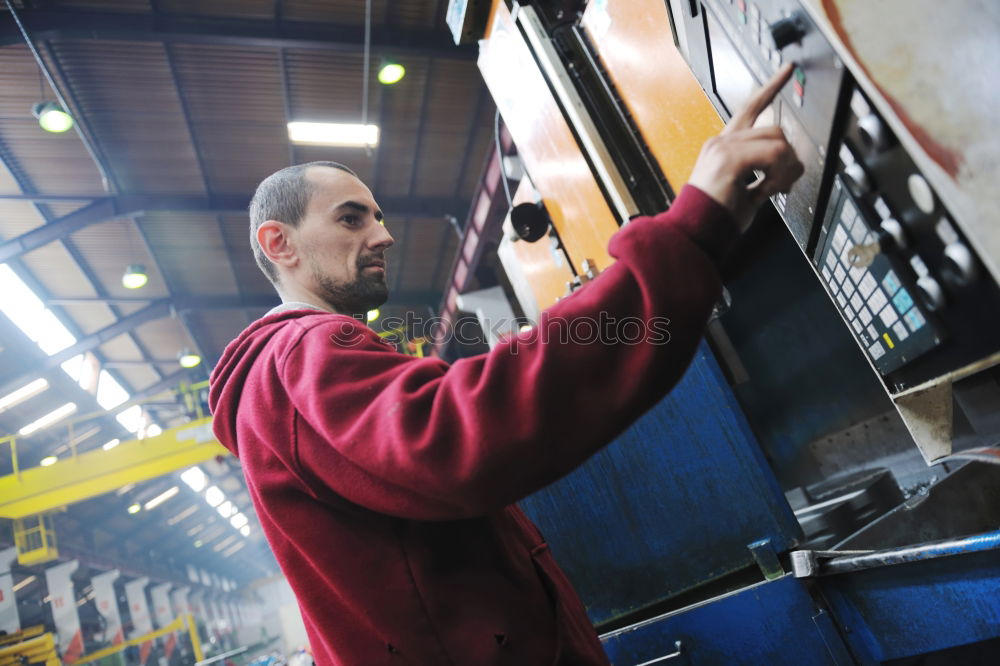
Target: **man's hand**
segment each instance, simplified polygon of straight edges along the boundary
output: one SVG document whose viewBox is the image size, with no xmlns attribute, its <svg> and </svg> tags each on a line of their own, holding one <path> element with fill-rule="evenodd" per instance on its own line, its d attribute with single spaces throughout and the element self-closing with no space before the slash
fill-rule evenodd
<svg viewBox="0 0 1000 666">
<path fill-rule="evenodd" d="M 754 128 L 754 124 L 763 111 L 768 108 L 791 75 L 793 64 L 788 63 L 763 87 L 756 91 L 743 108 L 736 113 L 720 135 L 707 140 L 701 151 L 689 181 L 731 211 L 742 232 L 748 228 L 757 209 L 769 197 L 780 192 L 787 192 L 795 181 L 803 174 L 804 168 L 780 128 L 774 126 Z M 754 170 L 762 172 L 763 178 L 746 185 Z"/>
</svg>

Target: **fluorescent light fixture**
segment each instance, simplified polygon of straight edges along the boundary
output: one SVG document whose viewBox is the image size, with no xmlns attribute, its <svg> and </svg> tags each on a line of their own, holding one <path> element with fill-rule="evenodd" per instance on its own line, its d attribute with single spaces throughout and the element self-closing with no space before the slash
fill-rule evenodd
<svg viewBox="0 0 1000 666">
<path fill-rule="evenodd" d="M 198 507 L 197 505 L 191 505 L 186 509 L 175 515 L 166 521 L 168 525 L 174 525 L 181 521 L 190 516 L 197 511 Z"/>
<path fill-rule="evenodd" d="M 50 455 L 42 459 L 39 464 L 44 467 L 50 466 L 54 464 L 58 461 L 58 457 L 54 455 Z"/>
<path fill-rule="evenodd" d="M 225 494 L 216 486 L 210 486 L 205 492 L 205 499 L 208 504 L 213 507 L 217 507 L 225 501 Z"/>
<path fill-rule="evenodd" d="M 225 548 L 232 543 L 237 539 L 237 535 L 230 535 L 213 546 L 213 550 L 217 552 Z"/>
<path fill-rule="evenodd" d="M 139 503 L 134 503 L 129 506 L 127 510 L 129 514 L 135 514 L 139 512 L 142 508 Z"/>
<path fill-rule="evenodd" d="M 122 277 L 122 285 L 128 289 L 138 289 L 144 286 L 148 283 L 148 276 L 144 265 L 140 264 L 129 264 Z"/>
<path fill-rule="evenodd" d="M 250 529 L 249 525 L 242 526 L 239 530 L 242 536 L 247 537 L 248 537 L 250 533 Z"/>
<path fill-rule="evenodd" d="M 31 382 L 0 398 L 0 412 L 1 412 L 34 396 L 45 390 L 49 385 L 46 379 L 40 378 Z"/>
<path fill-rule="evenodd" d="M 194 492 L 200 492 L 207 486 L 208 480 L 207 476 L 200 467 L 195 466 L 188 469 L 181 473 L 180 477 Z"/>
<path fill-rule="evenodd" d="M 178 494 L 179 490 L 179 486 L 172 486 L 172 487 L 160 494 L 145 503 L 144 507 L 146 510 L 150 510 L 156 507 Z"/>
<path fill-rule="evenodd" d="M 216 508 L 218 512 L 223 518 L 227 518 L 234 513 L 236 509 L 231 501 L 226 500 Z"/>
<path fill-rule="evenodd" d="M 377 146 L 379 141 L 379 126 L 373 125 L 308 122 L 294 121 L 287 123 L 289 138 L 292 142 L 297 144 L 342 146 L 352 147 Z"/>
<path fill-rule="evenodd" d="M 222 553 L 222 557 L 228 557 L 237 552 L 244 547 L 247 543 L 240 541 Z M 232 586 L 234 590 L 236 586 Z"/>
<path fill-rule="evenodd" d="M 193 544 L 195 548 L 200 548 L 204 545 L 202 540 L 198 539 L 196 541 L 195 539 L 194 544 Z"/>
<path fill-rule="evenodd" d="M 109 441 L 102 445 L 102 450 L 108 451 L 114 448 L 120 444 L 120 439 L 116 438 Z"/>
<path fill-rule="evenodd" d="M 36 575 L 30 575 L 19 582 L 13 586 L 12 591 L 16 593 L 28 585 L 36 580 Z"/>
<path fill-rule="evenodd" d="M 77 411 L 77 405 L 74 403 L 67 403 L 45 415 L 33 422 L 26 425 L 19 430 L 19 434 L 23 436 L 27 436 L 52 425 L 62 419 Z"/>
<path fill-rule="evenodd" d="M 192 536 L 204 530 L 207 525 L 203 522 L 187 530 L 187 535 Z"/>
<path fill-rule="evenodd" d="M 74 121 L 72 116 L 68 113 L 57 102 L 49 101 L 36 103 L 32 109 L 32 113 L 37 118 L 42 129 L 52 133 L 59 133 L 66 132 L 74 126 Z"/>
<path fill-rule="evenodd" d="M 230 518 L 230 523 L 234 528 L 239 529 L 248 524 L 248 519 L 243 513 L 237 513 Z"/>
</svg>

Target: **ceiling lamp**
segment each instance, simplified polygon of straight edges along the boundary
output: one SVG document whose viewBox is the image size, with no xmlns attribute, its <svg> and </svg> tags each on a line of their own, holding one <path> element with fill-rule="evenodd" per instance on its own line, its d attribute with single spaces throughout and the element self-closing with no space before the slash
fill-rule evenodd
<svg viewBox="0 0 1000 666">
<path fill-rule="evenodd" d="M 50 466 L 56 463 L 58 460 L 57 456 L 53 455 L 45 457 L 41 460 L 39 464 L 44 467 Z"/>
<path fill-rule="evenodd" d="M 392 85 L 399 82 L 405 76 L 406 71 L 404 66 L 394 61 L 383 61 L 377 76 L 379 82 L 385 85 Z"/>
<path fill-rule="evenodd" d="M 38 103 L 33 106 L 32 111 L 33 115 L 37 118 L 42 129 L 52 133 L 60 133 L 65 132 L 72 128 L 74 124 L 73 117 L 62 108 L 57 102 L 48 101 Z"/>
<path fill-rule="evenodd" d="M 321 145 L 354 147 L 377 146 L 379 141 L 379 126 L 369 124 L 352 124 L 293 121 L 287 123 L 289 138 L 293 143 L 308 145 Z"/>
<path fill-rule="evenodd" d="M 125 288 L 132 289 L 138 289 L 146 285 L 148 281 L 148 277 L 145 268 L 142 264 L 129 264 L 122 278 L 122 284 Z"/>
<path fill-rule="evenodd" d="M 380 310 L 377 308 L 368 311 L 366 316 L 369 323 L 376 321 L 380 316 Z"/>
<path fill-rule="evenodd" d="M 178 355 L 179 364 L 184 368 L 188 369 L 196 367 L 201 363 L 202 359 L 200 355 L 191 351 L 188 349 L 183 349 Z"/>
<path fill-rule="evenodd" d="M 129 514 L 134 514 L 138 513 L 141 509 L 141 505 L 137 503 L 134 503 L 129 506 L 127 510 Z"/>
</svg>

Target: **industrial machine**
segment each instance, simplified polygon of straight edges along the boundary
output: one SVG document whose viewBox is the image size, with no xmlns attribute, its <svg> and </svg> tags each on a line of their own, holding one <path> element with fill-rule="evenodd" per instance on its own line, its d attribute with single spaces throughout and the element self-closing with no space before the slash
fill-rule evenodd
<svg viewBox="0 0 1000 666">
<path fill-rule="evenodd" d="M 662 402 L 580 470 L 521 503 L 539 526 L 583 599 L 614 664 L 865 664 L 922 658 L 968 664 L 1000 654 L 1000 521 L 995 494 L 1000 468 L 969 459 L 989 460 L 1000 437 L 1000 288 L 1000 242 L 994 208 L 1000 145 L 991 139 L 959 155 L 969 140 L 956 122 L 988 132 L 988 91 L 974 93 L 971 112 L 937 115 L 926 89 L 954 67 L 902 71 L 892 60 L 920 38 L 922 52 L 947 42 L 963 22 L 944 18 L 932 29 L 923 24 L 944 11 L 929 2 L 907 3 L 906 30 L 893 23 L 903 7 L 869 7 L 837 0 L 598 0 L 453 2 L 449 9 L 457 41 L 481 40 L 479 65 L 524 169 L 515 201 L 544 207 L 552 226 L 529 242 L 510 219 L 498 243 L 514 309 L 530 317 L 607 267 L 606 240 L 633 216 L 663 211 L 687 179 L 702 144 L 782 62 L 795 62 L 794 78 L 761 121 L 780 124 L 807 169 L 790 193 L 773 198 L 724 275 L 728 292 L 686 377 Z M 982 38 L 967 48 L 986 61 L 1000 46 Z M 971 17 L 972 9 L 959 2 L 951 12 Z"/>
</svg>

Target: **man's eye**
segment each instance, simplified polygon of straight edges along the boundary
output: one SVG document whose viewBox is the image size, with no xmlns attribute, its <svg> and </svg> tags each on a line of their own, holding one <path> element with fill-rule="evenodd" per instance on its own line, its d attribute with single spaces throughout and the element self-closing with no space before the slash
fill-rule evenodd
<svg viewBox="0 0 1000 666">
<path fill-rule="evenodd" d="M 359 224 L 361 220 L 359 216 L 355 215 L 346 215 L 340 219 L 350 225 L 354 225 Z"/>
</svg>

